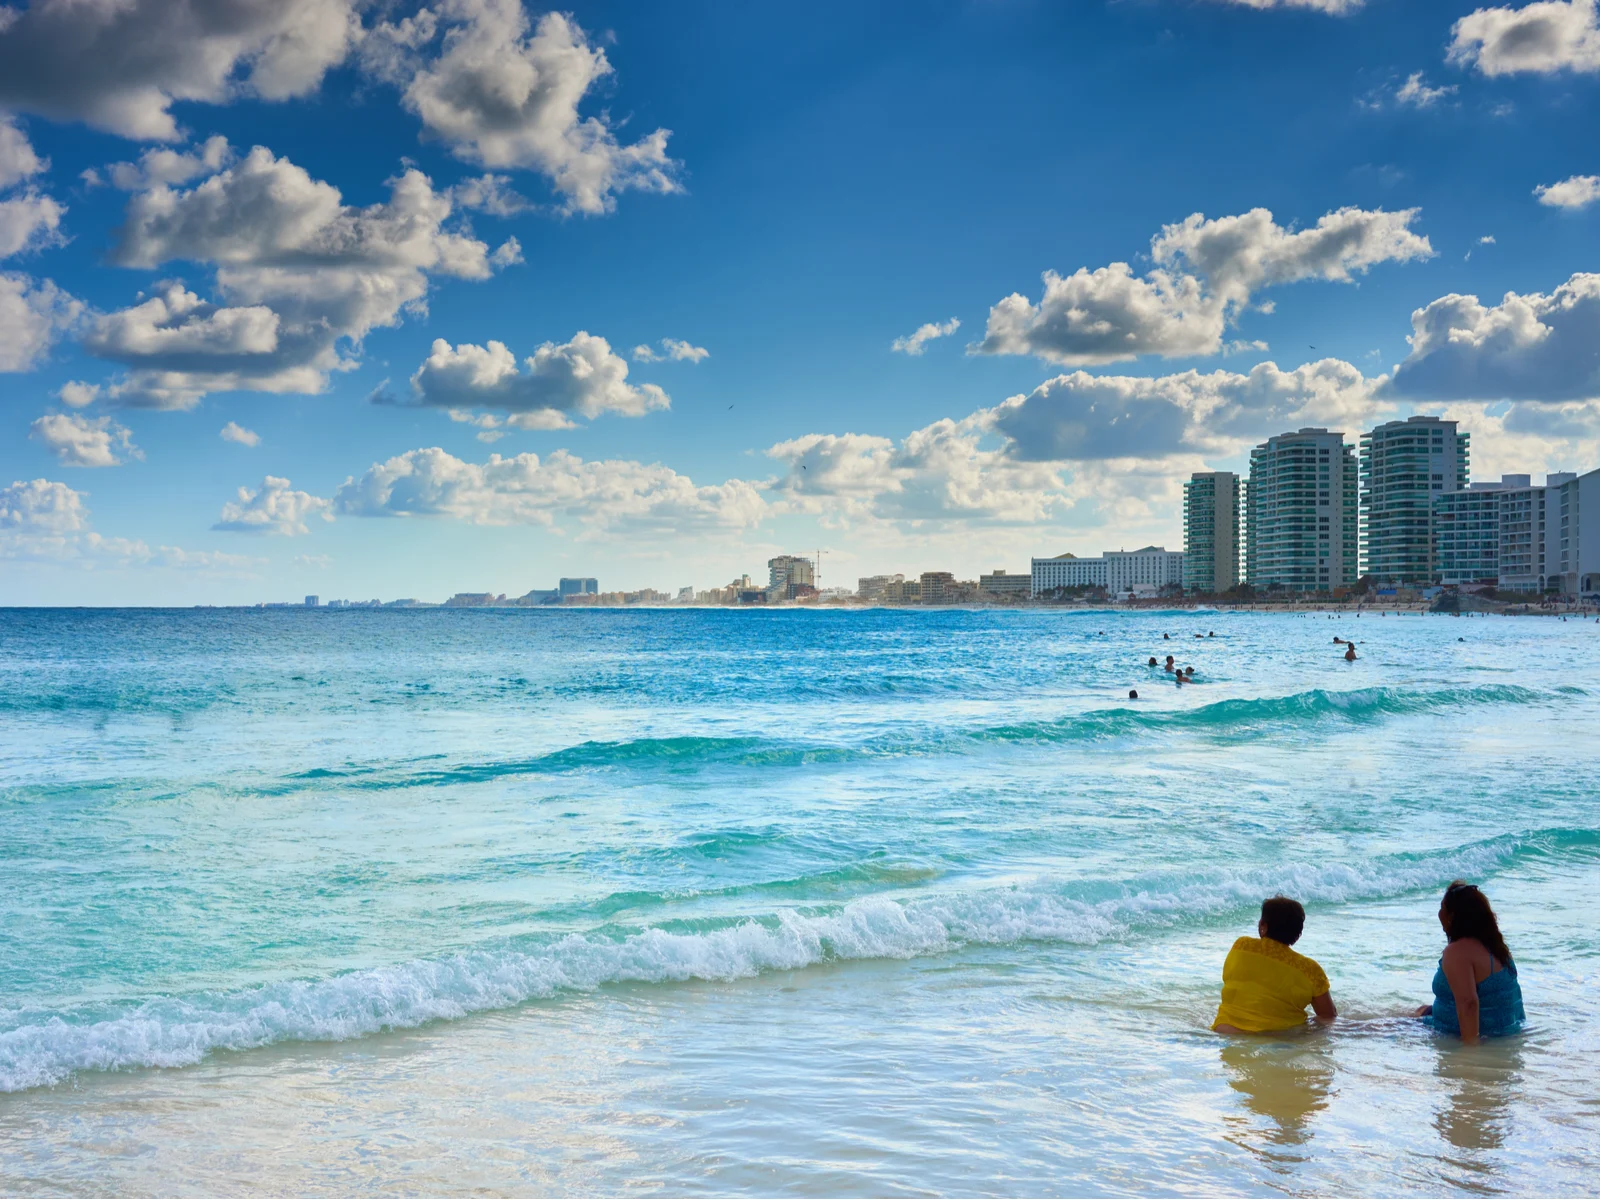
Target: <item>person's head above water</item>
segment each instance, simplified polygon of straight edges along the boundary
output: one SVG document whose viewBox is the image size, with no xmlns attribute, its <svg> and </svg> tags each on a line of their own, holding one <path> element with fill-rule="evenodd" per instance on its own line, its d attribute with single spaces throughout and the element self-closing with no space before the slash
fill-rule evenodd
<svg viewBox="0 0 1600 1200">
<path fill-rule="evenodd" d="M 1136 689 L 1130 689 L 1127 697 L 1131 700 L 1137 700 L 1139 697 L 1138 693 Z"/>
<path fill-rule="evenodd" d="M 1439 919 L 1449 941 L 1453 942 L 1466 938 L 1477 939 L 1502 965 L 1511 962 L 1511 954 L 1499 929 L 1496 916 L 1487 898 L 1479 888 L 1463 881 L 1458 880 L 1451 883 L 1444 893 L 1439 913 Z"/>
<path fill-rule="evenodd" d="M 1150 656 L 1148 660 L 1148 666 L 1154 667 L 1158 665 L 1158 661 L 1155 656 Z"/>
<path fill-rule="evenodd" d="M 1305 920 L 1305 911 L 1298 901 L 1279 895 L 1269 898 L 1263 902 L 1258 926 L 1259 935 L 1287 946 L 1292 946 L 1298 941 L 1303 931 Z"/>
<path fill-rule="evenodd" d="M 1193 676 L 1194 672 L 1194 668 L 1191 666 L 1184 668 L 1184 674 L 1187 676 Z"/>
</svg>

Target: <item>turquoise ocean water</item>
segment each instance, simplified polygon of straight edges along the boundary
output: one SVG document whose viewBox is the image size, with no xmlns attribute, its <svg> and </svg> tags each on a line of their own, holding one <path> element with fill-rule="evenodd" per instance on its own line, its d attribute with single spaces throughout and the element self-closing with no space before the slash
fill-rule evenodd
<svg viewBox="0 0 1600 1200">
<path fill-rule="evenodd" d="M 0 610 L 0 1189 L 13 1193 L 757 1193 L 761 1194 L 1592 1193 L 1600 1186 L 1600 807 L 1600 625 L 1573 620 L 1191 613 L 678 611 L 46 611 Z M 1486 887 L 1520 966 L 1530 1020 L 1521 1036 L 1466 1049 L 1395 1015 L 1425 1000 L 1438 951 L 1437 894 L 1457 876 Z M 1223 954 L 1277 890 L 1307 903 L 1304 951 L 1323 963 L 1344 1016 L 1334 1030 L 1232 1042 L 1208 1033 Z M 1181 690 L 1142 664 L 1170 652 L 1204 681 Z M 1361 660 L 1342 662 L 1333 634 L 1359 639 Z"/>
</svg>

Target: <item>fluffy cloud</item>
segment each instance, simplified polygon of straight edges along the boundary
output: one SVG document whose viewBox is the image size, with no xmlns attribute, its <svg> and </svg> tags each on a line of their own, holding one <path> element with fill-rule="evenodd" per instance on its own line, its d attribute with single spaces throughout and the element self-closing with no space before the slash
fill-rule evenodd
<svg viewBox="0 0 1600 1200">
<path fill-rule="evenodd" d="M 15 481 L 9 487 L 0 488 L 0 531 L 15 533 L 57 535 L 77 532 L 87 528 L 88 511 L 82 494 L 64 484 L 39 478 L 31 481 Z"/>
<path fill-rule="evenodd" d="M 1600 198 L 1600 176 L 1590 175 L 1576 175 L 1554 184 L 1535 187 L 1535 195 L 1541 205 L 1573 209 L 1583 208 Z"/>
<path fill-rule="evenodd" d="M 1306 9 L 1334 15 L 1343 15 L 1353 12 L 1362 7 L 1364 0 L 1228 0 L 1229 3 L 1260 10 L 1280 8 L 1291 9 Z"/>
<path fill-rule="evenodd" d="M 52 198 L 29 189 L 23 193 L 0 202 L 0 258 L 58 243 L 61 239 L 59 231 L 60 220 L 66 209 Z"/>
<path fill-rule="evenodd" d="M 1421 72 L 1414 72 L 1394 93 L 1395 102 L 1402 105 L 1422 109 L 1431 107 L 1456 93 L 1458 89 L 1453 85 L 1433 87 L 1426 83 Z"/>
<path fill-rule="evenodd" d="M 1247 373 L 1189 371 L 1160 377 L 1091 376 L 1081 371 L 1045 382 L 1029 394 L 1012 398 L 990 411 L 993 428 L 1010 440 L 1009 453 L 1018 459 L 1045 461 L 1120 459 L 1156 459 L 1179 454 L 1230 455 L 1282 428 L 1306 425 L 1352 426 L 1369 421 L 1379 410 L 1374 384 L 1349 363 L 1331 358 L 1285 371 L 1272 362 L 1260 364 Z"/>
<path fill-rule="evenodd" d="M 580 331 L 566 344 L 544 343 L 521 366 L 506 346 L 494 340 L 483 346 L 464 343 L 454 347 L 442 339 L 434 340 L 431 353 L 410 380 L 418 404 L 455 409 L 488 408 L 512 413 L 511 423 L 524 428 L 560 428 L 569 424 L 568 414 L 576 413 L 590 419 L 607 412 L 635 417 L 670 406 L 669 396 L 658 386 L 628 384 L 628 363 L 612 351 L 606 339 Z"/>
<path fill-rule="evenodd" d="M 243 94 L 276 101 L 314 91 L 326 71 L 344 58 L 358 36 L 357 0 L 119 0 L 115 3 L 84 3 L 80 0 L 34 0 L 24 10 L 6 9 L 0 24 L 0 106 L 63 120 L 81 120 L 97 128 L 135 139 L 174 140 L 180 135 L 169 105 L 184 100 L 221 103 Z"/>
<path fill-rule="evenodd" d="M 531 452 L 511 457 L 492 456 L 483 465 L 463 461 L 438 448 L 413 450 L 375 465 L 340 488 L 333 500 L 339 514 L 375 517 L 439 516 L 486 525 L 524 524 L 550 526 L 563 516 L 577 519 L 589 532 L 628 531 L 683 535 L 738 530 L 757 524 L 767 512 L 765 500 L 752 484 L 737 479 L 716 486 L 699 486 L 663 465 L 614 460 L 586 461 L 559 450 L 542 459 Z"/>
<path fill-rule="evenodd" d="M 264 564 L 264 560 L 237 555 L 161 546 L 154 550 L 141 540 L 102 536 L 89 528 L 89 513 L 84 494 L 61 483 L 40 478 L 30 481 L 18 481 L 0 489 L 0 558 L 70 562 L 87 569 L 103 566 L 150 566 L 241 574 Z"/>
<path fill-rule="evenodd" d="M 450 193 L 455 206 L 468 211 L 480 211 L 492 216 L 505 217 L 513 216 L 532 207 L 529 201 L 511 188 L 509 176 L 491 174 L 463 181 L 453 186 Z"/>
<path fill-rule="evenodd" d="M 22 129 L 8 116 L 0 113 L 0 189 L 9 188 L 42 172 L 48 167 L 48 160 L 40 159 Z"/>
<path fill-rule="evenodd" d="M 1445 400 L 1521 400 L 1552 403 L 1600 398 L 1600 364 L 1594 349 L 1600 342 L 1600 274 L 1575 274 L 1549 294 L 1508 292 L 1498 305 L 1486 306 L 1474 295 L 1449 294 L 1412 313 L 1411 354 L 1396 368 L 1388 390 L 1396 396 Z"/>
<path fill-rule="evenodd" d="M 590 90 L 613 71 L 604 53 L 570 17 L 555 12 L 542 16 L 530 34 L 528 16 L 520 0 L 447 0 L 403 22 L 377 24 L 365 54 L 369 69 L 402 85 L 402 104 L 421 119 L 426 135 L 446 142 L 459 158 L 491 168 L 529 168 L 543 173 L 563 199 L 564 211 L 597 214 L 613 210 L 617 193 L 631 189 L 661 192 L 679 191 L 679 165 L 666 153 L 668 131 L 660 129 L 631 144 L 620 143 L 607 116 L 581 116 L 578 107 Z M 427 51 L 437 37 L 441 47 L 431 59 Z"/>
<path fill-rule="evenodd" d="M 1218 353 L 1227 324 L 1261 288 L 1314 279 L 1347 282 L 1382 261 L 1402 262 L 1433 255 L 1428 240 L 1410 229 L 1418 210 L 1391 212 L 1345 208 L 1324 215 L 1314 227 L 1297 232 L 1279 226 L 1266 208 L 1209 221 L 1199 213 L 1166 228 L 1150 244 L 1155 269 L 1140 277 L 1124 262 L 1093 270 L 1081 269 L 1068 278 L 1046 271 L 1044 294 L 1038 306 L 1016 293 L 991 308 L 985 338 L 974 352 L 992 354 L 1029 354 L 1067 365 L 1100 365 L 1148 354 L 1177 357 Z"/>
<path fill-rule="evenodd" d="M 193 151 L 179 151 L 164 147 L 153 148 L 141 155 L 138 163 L 121 162 L 110 164 L 107 173 L 113 186 L 125 191 L 141 191 L 161 186 L 186 183 L 205 174 L 216 172 L 226 166 L 233 157 L 231 148 L 225 137 L 218 135 L 212 137 Z"/>
<path fill-rule="evenodd" d="M 24 275 L 13 273 L 0 273 L 0 371 L 24 371 L 32 368 L 48 350 L 58 335 L 76 325 L 83 315 L 83 305 L 48 280 L 36 281 Z"/>
<path fill-rule="evenodd" d="M 261 440 L 259 434 L 230 420 L 219 432 L 219 437 L 223 440 L 250 447 L 257 446 Z"/>
<path fill-rule="evenodd" d="M 92 420 L 71 414 L 48 414 L 35 420 L 30 427 L 30 436 L 52 450 L 63 465 L 79 467 L 107 467 L 119 465 L 126 460 L 118 454 L 140 459 L 144 455 L 132 443 L 130 431 L 106 417 Z"/>
<path fill-rule="evenodd" d="M 891 350 L 913 356 L 923 355 L 926 342 L 953 334 L 960 326 L 960 320 L 953 317 L 943 323 L 926 323 L 918 327 L 912 334 L 896 338 L 891 344 Z"/>
<path fill-rule="evenodd" d="M 1520 8 L 1500 7 L 1480 9 L 1455 22 L 1448 57 L 1453 64 L 1472 66 L 1488 77 L 1524 72 L 1546 74 L 1566 70 L 1585 72 L 1600 70 L 1600 33 L 1595 0 L 1540 0 Z"/>
<path fill-rule="evenodd" d="M 260 488 L 253 492 L 244 486 L 238 489 L 238 499 L 223 506 L 218 522 L 211 528 L 222 531 L 291 536 L 309 534 L 306 520 L 315 515 L 331 521 L 330 501 L 293 489 L 289 480 L 268 475 Z"/>
<path fill-rule="evenodd" d="M 113 251 L 114 262 L 144 269 L 179 260 L 215 265 L 219 303 L 209 302 L 173 283 L 140 305 L 98 318 L 86 345 L 92 352 L 132 369 L 108 394 L 124 403 L 164 408 L 190 408 L 207 392 L 227 390 L 316 393 L 326 388 L 328 373 L 355 365 L 339 353 L 342 339 L 355 344 L 374 327 L 398 325 L 403 310 L 421 310 L 431 273 L 482 280 L 508 258 L 490 254 L 486 243 L 442 227 L 452 210 L 448 194 L 435 192 L 427 177 L 412 169 L 392 181 L 389 201 L 361 208 L 344 204 L 339 190 L 258 146 L 244 158 L 184 192 L 161 184 L 133 197 Z"/>
<path fill-rule="evenodd" d="M 1055 466 L 1019 460 L 1007 454 L 1003 446 L 991 446 L 992 419 L 986 410 L 961 421 L 945 419 L 915 431 L 902 440 L 856 434 L 814 434 L 775 444 L 766 454 L 787 466 L 787 472 L 773 485 L 786 511 L 818 513 L 835 520 L 872 519 L 916 524 L 929 521 L 960 520 L 981 523 L 1031 523 L 1047 519 L 1062 499 L 1063 481 Z"/>
<path fill-rule="evenodd" d="M 652 363 L 671 361 L 683 361 L 698 363 L 709 357 L 709 351 L 681 339 L 663 338 L 660 342 L 661 349 L 659 353 L 647 344 L 636 345 L 631 353 L 635 362 Z"/>
</svg>

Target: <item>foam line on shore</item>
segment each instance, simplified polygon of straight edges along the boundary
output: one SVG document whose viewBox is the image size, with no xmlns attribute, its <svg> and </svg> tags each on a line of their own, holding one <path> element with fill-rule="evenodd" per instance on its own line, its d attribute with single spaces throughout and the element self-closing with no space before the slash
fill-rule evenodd
<svg viewBox="0 0 1600 1200">
<path fill-rule="evenodd" d="M 82 1071 L 189 1066 L 217 1050 L 245 1050 L 284 1041 L 331 1042 L 499 1009 L 610 985 L 730 980 L 835 961 L 910 958 L 947 952 L 962 946 L 1047 942 L 1087 945 L 1235 915 L 1279 890 L 1320 905 L 1388 898 L 1437 887 L 1456 877 L 1482 878 L 1524 859 L 1600 848 L 1600 833 L 1590 830 L 1546 830 L 1495 838 L 1435 852 L 1391 856 L 1361 864 L 1288 864 L 1280 868 L 1095 883 L 1051 883 L 895 898 L 870 895 L 841 905 L 782 909 L 765 916 L 681 923 L 674 928 L 602 926 L 586 933 L 521 941 L 315 979 L 286 981 L 234 992 L 151 998 L 136 1004 L 52 1012 L 39 1009 L 0 1011 L 0 1092 L 56 1084 Z"/>
</svg>

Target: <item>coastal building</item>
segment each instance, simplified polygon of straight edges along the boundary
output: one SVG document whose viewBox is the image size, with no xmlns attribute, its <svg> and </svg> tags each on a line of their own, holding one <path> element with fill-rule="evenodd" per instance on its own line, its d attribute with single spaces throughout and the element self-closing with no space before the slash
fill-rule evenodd
<svg viewBox="0 0 1600 1200">
<path fill-rule="evenodd" d="M 1279 587 L 1294 591 L 1325 591 L 1355 584 L 1358 559 L 1358 469 L 1353 447 L 1345 445 L 1343 434 L 1322 428 L 1308 428 L 1270 438 L 1252 450 L 1249 479 L 1245 489 L 1246 582 L 1259 589 Z"/>
<path fill-rule="evenodd" d="M 319 596 L 315 595 L 307 595 L 304 599 L 304 606 L 310 608 L 314 608 L 319 606 Z"/>
<path fill-rule="evenodd" d="M 597 578 L 561 578 L 558 582 L 558 593 L 564 599 L 569 596 L 584 595 L 599 595 Z"/>
<path fill-rule="evenodd" d="M 1517 486 L 1500 491 L 1498 562 L 1498 590 L 1539 593 L 1548 590 L 1561 590 L 1560 539 L 1560 488 L 1578 477 L 1572 473 L 1548 474 L 1545 485 L 1534 485 L 1524 476 Z"/>
<path fill-rule="evenodd" d="M 1600 592 L 1600 469 L 1561 481 L 1555 508 L 1557 528 L 1556 576 L 1562 591 L 1568 595 L 1589 596 Z"/>
<path fill-rule="evenodd" d="M 1031 595 L 1040 596 L 1060 589 L 1105 588 L 1107 584 L 1107 564 L 1104 558 L 1080 558 L 1070 553 L 1051 558 L 1032 558 L 1031 563 Z"/>
<path fill-rule="evenodd" d="M 520 606 L 539 606 L 556 604 L 560 603 L 562 597 L 559 589 L 533 589 L 517 599 L 515 603 Z"/>
<path fill-rule="evenodd" d="M 815 582 L 814 565 L 810 559 L 791 555 L 780 555 L 768 561 L 769 573 L 768 593 L 771 599 L 794 599 L 799 585 L 814 588 Z"/>
<path fill-rule="evenodd" d="M 1433 583 L 1437 575 L 1432 532 L 1433 498 L 1444 492 L 1468 488 L 1469 434 L 1458 431 L 1457 422 L 1421 415 L 1377 426 L 1361 437 L 1360 463 L 1363 530 L 1362 558 L 1363 570 L 1381 584 L 1420 586 Z"/>
<path fill-rule="evenodd" d="M 1103 557 L 1106 563 L 1106 588 L 1116 594 L 1149 590 L 1152 595 L 1169 586 L 1182 586 L 1184 571 L 1184 553 L 1167 550 L 1163 547 L 1148 546 L 1135 551 L 1106 551 Z"/>
<path fill-rule="evenodd" d="M 858 578 L 857 594 L 862 600 L 876 601 L 885 599 L 887 590 L 894 589 L 897 599 L 899 586 L 904 582 L 904 574 L 894 574 Z"/>
<path fill-rule="evenodd" d="M 1447 490 L 1434 497 L 1433 529 L 1436 569 L 1439 582 L 1448 585 L 1473 584 L 1499 584 L 1499 571 L 1501 493 L 1509 489 L 1527 487 L 1532 479 L 1529 475 L 1504 475 L 1498 482 L 1474 482 L 1465 489 Z"/>
<path fill-rule="evenodd" d="M 952 602 L 956 599 L 956 580 L 953 573 L 940 571 L 922 573 L 919 582 L 919 599 L 922 604 L 936 604 Z"/>
<path fill-rule="evenodd" d="M 1184 576 L 1181 582 L 1186 591 L 1208 594 L 1224 594 L 1239 583 L 1240 521 L 1240 479 L 1234 472 L 1195 472 L 1184 486 Z"/>
<path fill-rule="evenodd" d="M 979 591 L 995 596 L 1026 598 L 1032 590 L 1032 574 L 1009 574 L 1003 569 L 996 569 L 993 573 L 980 575 L 979 582 Z"/>
</svg>

